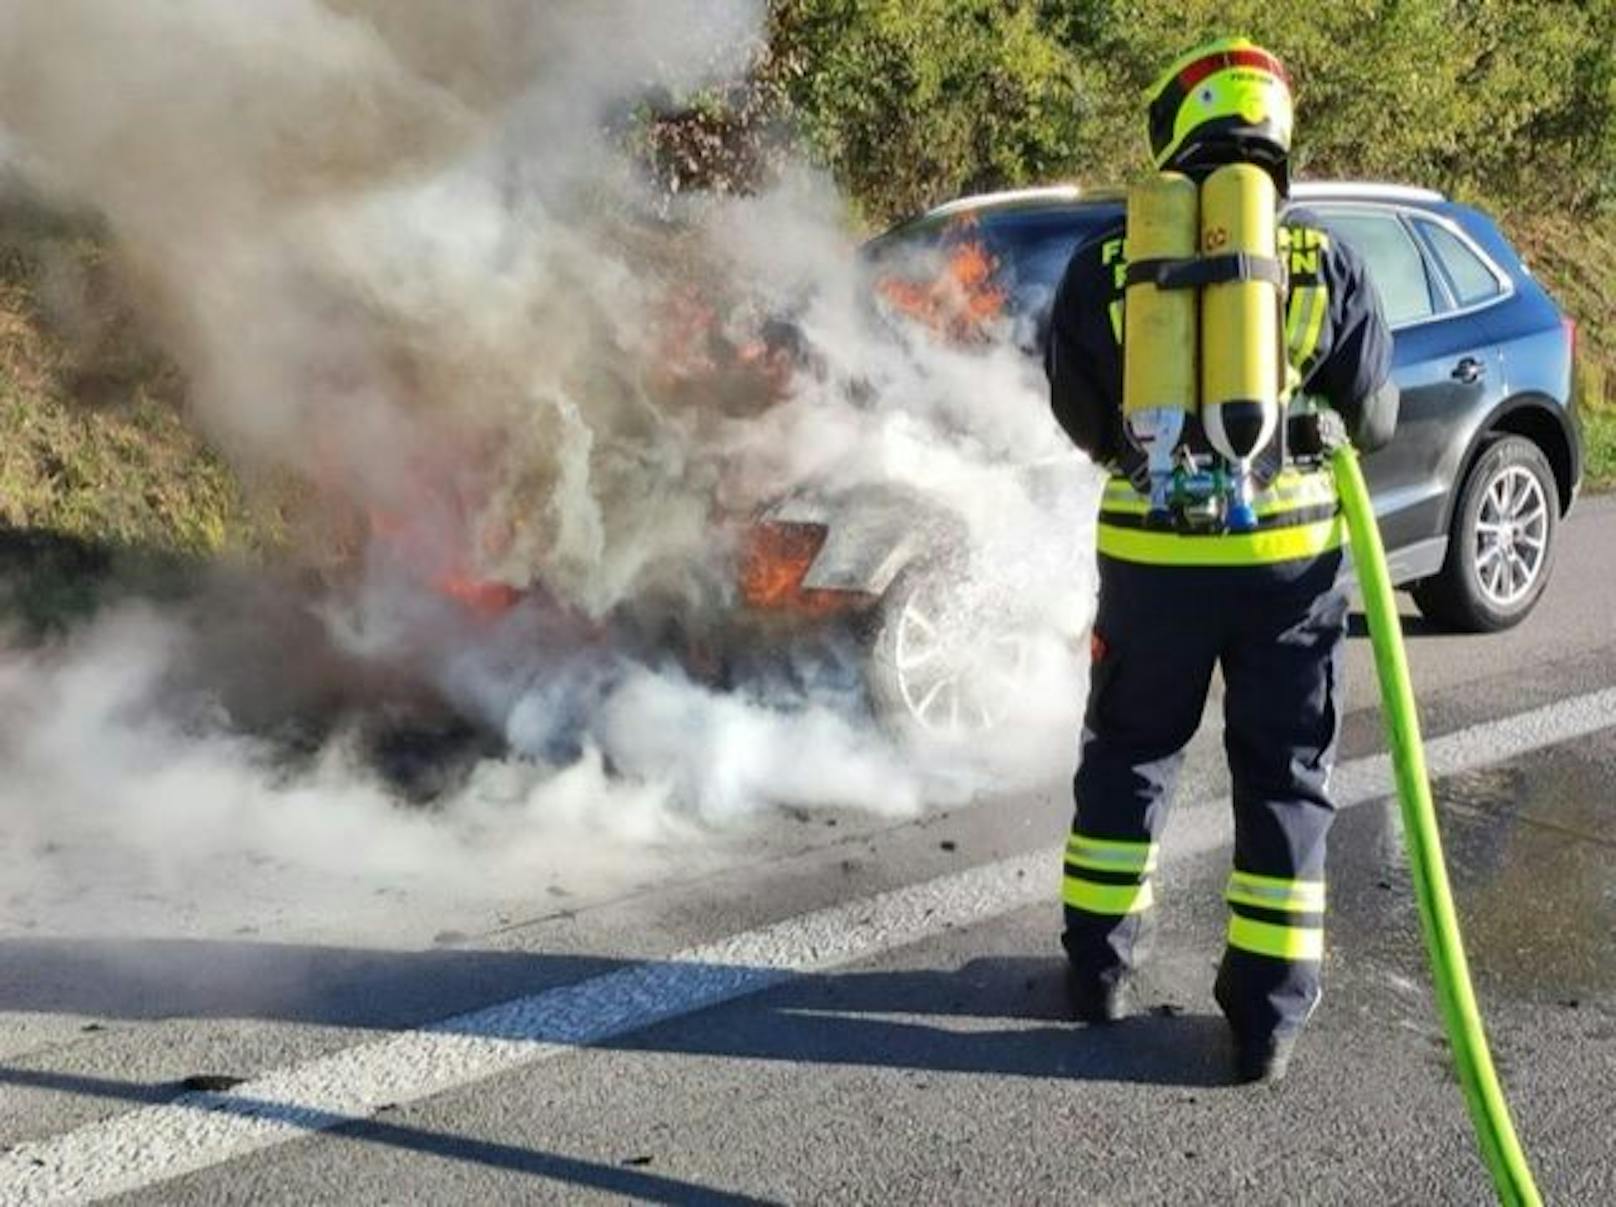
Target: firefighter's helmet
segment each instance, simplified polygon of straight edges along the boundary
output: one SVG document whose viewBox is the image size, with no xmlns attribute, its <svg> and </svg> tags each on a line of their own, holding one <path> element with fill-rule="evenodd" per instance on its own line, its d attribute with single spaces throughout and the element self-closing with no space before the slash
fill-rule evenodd
<svg viewBox="0 0 1616 1207">
<path fill-rule="evenodd" d="M 1220 165 L 1236 159 L 1260 164 L 1273 172 L 1283 190 L 1288 182 L 1287 162 L 1292 139 L 1293 107 L 1288 73 L 1279 59 L 1246 38 L 1224 38 L 1201 47 L 1178 59 L 1158 80 L 1148 94 L 1149 141 L 1156 168 L 1191 171 Z"/>
</svg>

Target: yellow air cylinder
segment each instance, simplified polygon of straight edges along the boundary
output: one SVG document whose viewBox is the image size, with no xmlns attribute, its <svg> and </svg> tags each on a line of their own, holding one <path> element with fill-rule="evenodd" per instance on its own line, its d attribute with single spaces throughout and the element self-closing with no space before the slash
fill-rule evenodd
<svg viewBox="0 0 1616 1207">
<path fill-rule="evenodd" d="M 1267 280 L 1239 279 L 1203 287 L 1201 294 L 1201 418 L 1210 444 L 1244 474 L 1246 463 L 1271 440 L 1278 424 L 1283 367 L 1281 338 L 1282 296 L 1278 285 Z M 1271 260 L 1277 256 L 1277 193 L 1272 179 L 1265 170 L 1250 164 L 1230 164 L 1214 171 L 1201 187 L 1201 254 L 1206 257 L 1242 253 Z"/>
<path fill-rule="evenodd" d="M 1128 285 L 1124 313 L 1123 412 L 1128 435 L 1149 458 L 1153 487 L 1153 511 L 1164 511 L 1173 455 L 1188 415 L 1195 410 L 1197 399 L 1196 351 L 1198 322 L 1196 292 L 1192 289 L 1163 290 L 1147 280 Z M 1133 184 L 1128 193 L 1125 257 L 1130 266 L 1153 260 L 1185 260 L 1195 256 L 1198 235 L 1199 194 L 1195 183 L 1180 173 L 1160 172 Z"/>
</svg>

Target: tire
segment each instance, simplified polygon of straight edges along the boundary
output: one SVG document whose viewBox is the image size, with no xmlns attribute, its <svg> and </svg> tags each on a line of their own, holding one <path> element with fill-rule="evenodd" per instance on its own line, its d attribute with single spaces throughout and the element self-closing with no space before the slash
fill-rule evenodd
<svg viewBox="0 0 1616 1207">
<path fill-rule="evenodd" d="M 1514 627 L 1531 612 L 1543 592 L 1552 570 L 1560 504 L 1555 476 L 1544 454 L 1533 441 L 1517 435 L 1505 435 L 1485 446 L 1466 479 L 1454 512 L 1444 564 L 1438 574 L 1417 584 L 1411 592 L 1423 615 L 1462 632 L 1492 632 Z"/>
<path fill-rule="evenodd" d="M 866 662 L 865 679 L 872 708 L 884 729 L 902 739 L 941 748 L 964 749 L 1003 729 L 1030 677 L 1034 641 L 1014 623 L 993 623 L 980 609 L 959 607 L 958 584 L 942 565 L 929 564 L 910 568 L 893 585 L 884 598 Z"/>
</svg>

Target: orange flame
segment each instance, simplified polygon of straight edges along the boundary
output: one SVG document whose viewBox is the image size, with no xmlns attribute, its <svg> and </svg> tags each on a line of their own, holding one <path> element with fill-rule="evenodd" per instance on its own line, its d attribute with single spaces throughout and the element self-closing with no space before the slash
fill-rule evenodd
<svg viewBox="0 0 1616 1207">
<path fill-rule="evenodd" d="M 931 281 L 917 282 L 893 275 L 879 279 L 875 288 L 897 310 L 952 342 L 973 342 L 987 337 L 989 325 L 1002 316 L 1009 294 L 998 282 L 999 260 L 989 252 L 978 235 L 956 236 L 941 272 Z M 975 221 L 965 221 L 957 229 L 974 230 Z"/>
<path fill-rule="evenodd" d="M 760 414 L 787 397 L 797 368 L 790 351 L 768 338 L 764 316 L 736 309 L 736 299 L 710 295 L 695 284 L 687 283 L 665 291 L 651 314 L 652 343 L 647 379 L 661 406 L 706 416 L 741 418 Z"/>
<path fill-rule="evenodd" d="M 805 588 L 801 585 L 826 539 L 828 530 L 821 524 L 771 521 L 755 525 L 748 531 L 741 572 L 741 592 L 744 602 L 755 611 L 790 612 L 818 619 L 868 602 L 868 598 L 856 592 Z"/>
<path fill-rule="evenodd" d="M 525 593 L 511 584 L 474 577 L 460 551 L 445 547 L 444 534 L 434 531 L 434 522 L 450 521 L 449 531 L 457 531 L 467 523 L 471 505 L 467 497 L 454 497 L 451 505 L 444 502 L 445 490 L 434 490 L 422 483 L 414 509 L 393 510 L 373 505 L 367 509 L 371 536 L 408 564 L 432 590 L 459 603 L 471 614 L 483 620 L 496 619 L 516 606 Z M 496 545 L 496 539 L 485 535 L 484 546 Z M 418 517 L 423 514 L 432 517 L 423 524 Z"/>
<path fill-rule="evenodd" d="M 432 584 L 440 593 L 459 602 L 475 615 L 484 619 L 494 619 L 506 613 L 520 601 L 522 593 L 509 584 L 477 580 L 466 576 L 447 574 L 436 578 Z"/>
<path fill-rule="evenodd" d="M 719 312 L 694 285 L 686 284 L 667 291 L 657 316 L 658 349 L 653 361 L 660 370 L 671 377 L 684 378 L 715 372 L 716 367 L 712 353 L 711 338 L 719 323 Z"/>
<path fill-rule="evenodd" d="M 777 523 L 756 524 L 749 532 L 742 566 L 741 587 L 743 598 L 751 607 L 769 609 L 785 606 L 798 592 L 805 577 L 827 536 L 826 528 L 819 524 Z"/>
</svg>

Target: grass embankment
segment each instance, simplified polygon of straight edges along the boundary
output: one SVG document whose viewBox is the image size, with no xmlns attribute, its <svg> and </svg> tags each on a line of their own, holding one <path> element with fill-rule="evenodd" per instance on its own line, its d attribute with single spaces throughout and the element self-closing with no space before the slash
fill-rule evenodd
<svg viewBox="0 0 1616 1207">
<path fill-rule="evenodd" d="M 1504 223 L 1535 272 L 1578 324 L 1580 376 L 1578 381 L 1585 446 L 1585 490 L 1616 489 L 1616 214 L 1591 223 L 1557 215 L 1531 215 Z"/>
<path fill-rule="evenodd" d="M 160 589 L 185 563 L 257 544 L 258 533 L 232 472 L 188 427 L 183 416 L 183 381 L 139 330 L 119 290 L 102 241 L 84 223 L 30 208 L 0 213 L 0 623 L 19 621 L 29 628 L 49 626 L 90 609 L 111 591 Z"/>
<path fill-rule="evenodd" d="M 227 467 L 187 428 L 181 413 L 183 382 L 138 330 L 96 236 L 42 219 L 10 223 L 0 241 L 0 524 L 12 528 L 44 528 L 76 537 L 202 553 L 216 552 L 241 537 L 246 512 L 241 493 Z"/>
<path fill-rule="evenodd" d="M 1600 491 L 1616 488 L 1616 408 L 1607 404 L 1599 409 L 1589 411 L 1585 416 L 1584 430 L 1586 454 L 1585 490 Z"/>
</svg>

